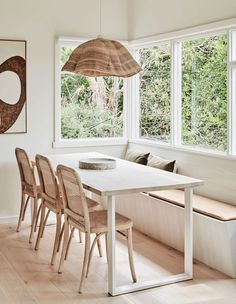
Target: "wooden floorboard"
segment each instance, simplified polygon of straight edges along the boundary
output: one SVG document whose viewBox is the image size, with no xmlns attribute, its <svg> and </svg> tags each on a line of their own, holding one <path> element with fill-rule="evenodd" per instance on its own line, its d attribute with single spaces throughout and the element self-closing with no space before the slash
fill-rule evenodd
<svg viewBox="0 0 236 304">
<path fill-rule="evenodd" d="M 120 296 L 113 298 L 107 295 L 107 266 L 105 254 L 105 243 L 102 239 L 104 256 L 100 259 L 96 248 L 92 261 L 89 276 L 85 283 L 84 292 L 81 296 L 78 291 L 83 255 L 84 245 L 78 242 L 78 233 L 73 239 L 68 258 L 65 264 L 64 273 L 59 275 L 57 271 L 59 256 L 58 254 L 55 266 L 49 266 L 55 230 L 55 225 L 47 226 L 38 251 L 33 250 L 34 244 L 29 245 L 28 240 L 30 227 L 24 222 L 21 230 L 18 234 L 15 230 L 15 224 L 0 224 L 0 304 L 36 303 L 51 304 L 91 303 L 102 304 L 111 303 L 118 304 L 122 303 L 129 304 L 153 303 L 158 304 L 236 304 L 236 281 L 219 272 L 212 269 L 196 261 L 194 263 L 194 276 L 193 280 Z M 156 241 L 134 230 L 133 236 L 135 263 L 138 280 L 151 280 L 161 275 L 183 273 L 183 255 L 179 252 Z M 116 251 L 117 255 L 117 280 L 119 284 L 126 284 L 131 283 L 131 276 L 129 271 L 126 241 L 122 236 L 117 235 Z"/>
</svg>

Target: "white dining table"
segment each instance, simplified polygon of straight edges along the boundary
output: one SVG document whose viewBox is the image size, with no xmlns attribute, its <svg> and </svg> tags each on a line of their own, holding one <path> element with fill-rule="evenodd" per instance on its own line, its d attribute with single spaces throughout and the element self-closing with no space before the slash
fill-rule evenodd
<svg viewBox="0 0 236 304">
<path fill-rule="evenodd" d="M 69 166 L 77 170 L 83 184 L 84 188 L 101 196 L 101 199 L 107 203 L 108 221 L 108 293 L 113 296 L 165 285 L 188 280 L 193 278 L 193 222 L 192 199 L 193 188 L 202 185 L 203 181 L 196 179 L 146 166 L 94 152 L 84 153 L 62 154 L 47 155 L 55 170 L 58 164 Z M 184 253 L 184 272 L 179 274 L 165 276 L 154 279 L 150 281 L 144 281 L 121 286 L 116 286 L 116 272 L 115 233 L 115 199 L 116 195 L 172 189 L 177 189 L 180 188 L 185 190 L 185 227 L 184 231 L 185 236 Z M 115 169 L 105 170 L 91 170 L 79 169 L 79 160 L 90 158 L 102 158 L 109 157 L 117 160 L 117 164 Z"/>
</svg>

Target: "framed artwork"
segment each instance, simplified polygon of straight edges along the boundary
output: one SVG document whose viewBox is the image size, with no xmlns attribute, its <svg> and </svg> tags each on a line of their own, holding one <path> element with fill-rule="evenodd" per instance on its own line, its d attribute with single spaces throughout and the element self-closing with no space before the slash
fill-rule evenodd
<svg viewBox="0 0 236 304">
<path fill-rule="evenodd" d="M 14 40 L 0 39 L 0 134 L 6 134 L 27 133 L 27 115 L 26 92 L 26 40 Z"/>
</svg>

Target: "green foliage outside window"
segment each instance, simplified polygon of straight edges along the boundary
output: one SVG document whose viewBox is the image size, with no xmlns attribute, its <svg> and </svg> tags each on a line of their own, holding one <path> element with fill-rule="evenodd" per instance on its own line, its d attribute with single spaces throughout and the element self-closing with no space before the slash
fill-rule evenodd
<svg viewBox="0 0 236 304">
<path fill-rule="evenodd" d="M 221 35 L 208 38 L 187 41 L 182 44 L 182 143 L 185 145 L 198 146 L 203 148 L 207 148 L 224 151 L 227 149 L 227 35 Z"/>
<path fill-rule="evenodd" d="M 225 151 L 227 147 L 227 35 L 218 35 L 213 37 L 190 40 L 182 42 L 182 144 Z M 61 73 L 61 136 L 65 139 L 109 137 L 123 136 L 123 80 L 115 77 L 103 77 L 93 78 L 67 73 Z M 140 137 L 165 142 L 170 142 L 171 132 L 171 57 L 170 42 L 150 48 L 139 49 L 140 62 L 143 70 L 140 74 Z M 61 47 L 61 66 L 65 63 L 72 51 L 70 47 Z"/>
<path fill-rule="evenodd" d="M 204 38 L 186 41 L 182 43 L 182 144 L 185 145 L 224 151 L 227 149 L 227 35 L 220 35 L 208 38 Z M 171 114 L 170 116 L 171 92 L 171 57 L 169 44 L 165 44 L 154 47 L 139 50 L 140 60 L 143 70 L 140 74 L 140 135 L 141 137 L 164 142 L 170 142 Z"/>
<path fill-rule="evenodd" d="M 170 142 L 170 130 L 171 122 L 170 109 L 171 99 L 170 95 L 171 85 L 171 61 L 170 44 L 165 44 L 151 48 L 140 49 L 139 53 L 142 70 L 140 74 L 140 136 L 143 138 L 152 139 L 166 142 Z"/>
<path fill-rule="evenodd" d="M 123 80 L 118 78 L 108 77 L 87 77 L 77 74 L 65 73 L 64 71 L 61 75 L 61 138 L 66 139 L 91 138 L 108 137 L 118 137 L 123 135 Z M 61 47 L 61 67 L 66 62 L 73 49 L 67 47 Z"/>
</svg>

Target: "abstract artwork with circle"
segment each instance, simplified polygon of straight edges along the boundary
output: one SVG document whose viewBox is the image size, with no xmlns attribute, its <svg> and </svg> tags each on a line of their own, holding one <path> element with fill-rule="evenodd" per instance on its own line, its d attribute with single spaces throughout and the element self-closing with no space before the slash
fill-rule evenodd
<svg viewBox="0 0 236 304">
<path fill-rule="evenodd" d="M 27 133 L 27 123 L 26 100 L 26 41 L 22 40 L 14 40 L 0 39 L 0 134 L 21 133 Z"/>
</svg>

